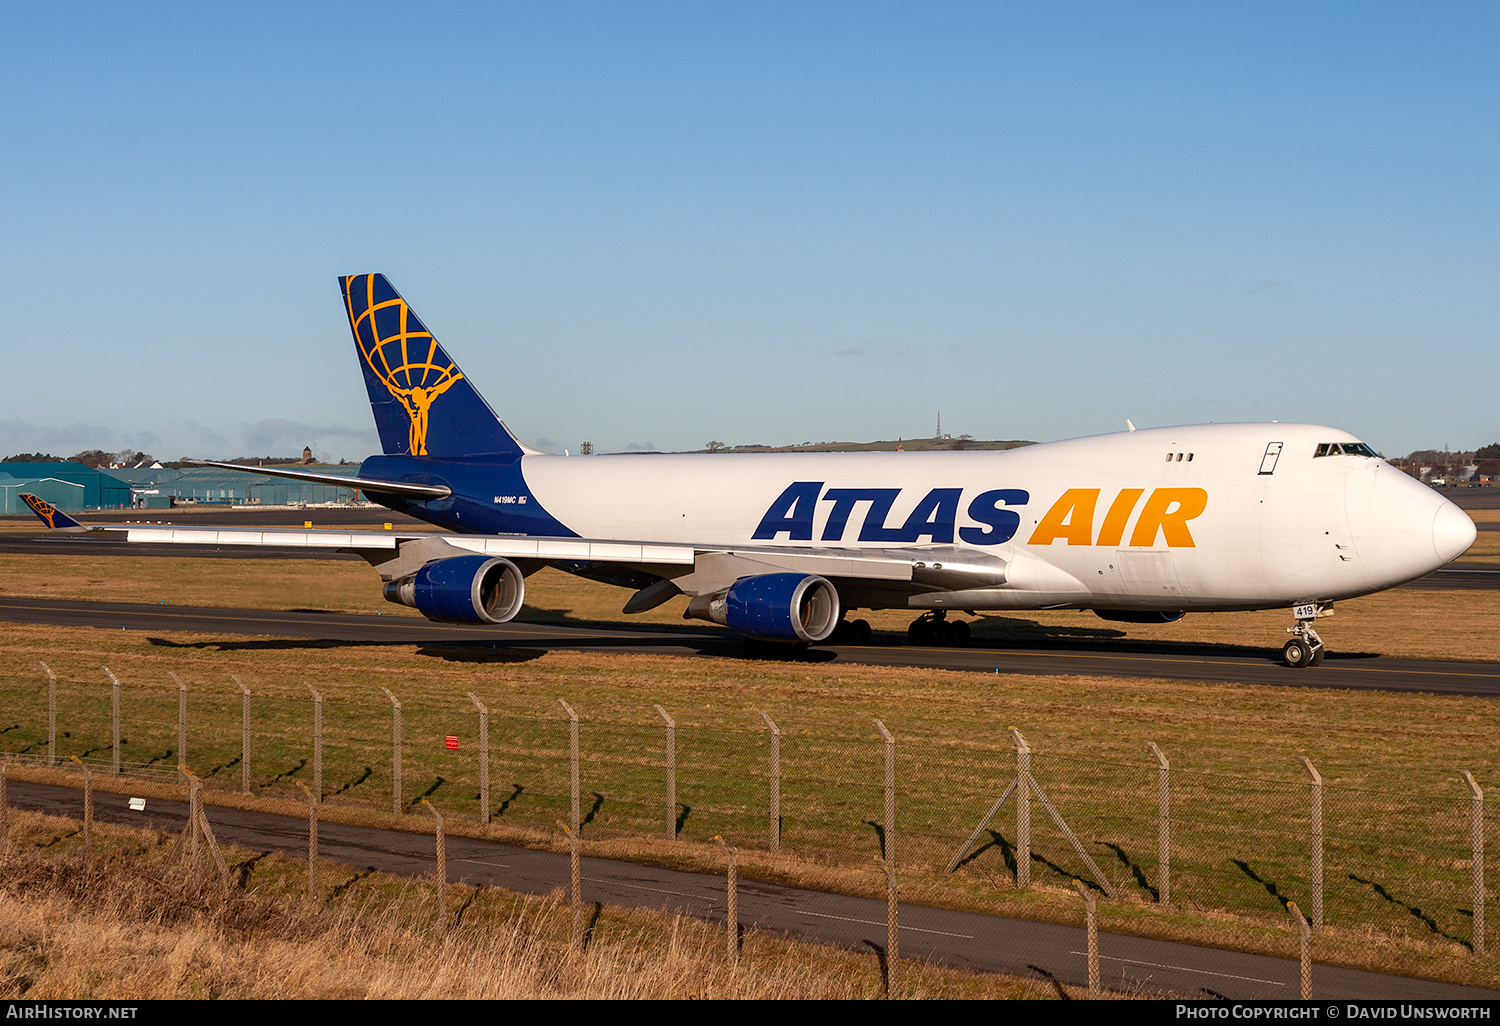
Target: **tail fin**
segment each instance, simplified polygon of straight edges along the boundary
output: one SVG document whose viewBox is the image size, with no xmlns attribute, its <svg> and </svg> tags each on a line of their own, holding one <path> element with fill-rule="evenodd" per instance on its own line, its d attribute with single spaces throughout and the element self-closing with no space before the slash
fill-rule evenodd
<svg viewBox="0 0 1500 1026">
<path fill-rule="evenodd" d="M 488 454 L 519 455 L 526 451 L 500 420 L 385 277 L 379 273 L 340 277 L 346 307 L 384 454 L 445 457 Z"/>
</svg>

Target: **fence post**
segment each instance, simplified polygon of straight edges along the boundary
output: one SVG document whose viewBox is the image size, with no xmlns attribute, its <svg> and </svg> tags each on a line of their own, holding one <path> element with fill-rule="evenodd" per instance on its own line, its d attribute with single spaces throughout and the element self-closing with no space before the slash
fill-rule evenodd
<svg viewBox="0 0 1500 1026">
<path fill-rule="evenodd" d="M 444 819 L 425 796 L 421 802 L 433 816 L 435 823 L 436 873 L 437 895 L 437 918 L 440 926 L 446 921 L 446 859 Z"/>
<path fill-rule="evenodd" d="M 1473 922 L 1473 953 L 1479 955 L 1485 954 L 1485 870 L 1484 863 L 1485 853 L 1483 807 L 1483 792 L 1469 771 L 1465 770 L 1460 773 L 1471 794 L 1472 884 Z"/>
<path fill-rule="evenodd" d="M 179 771 L 189 782 L 198 798 L 195 823 L 201 829 L 204 840 L 220 874 L 226 893 L 232 888 L 230 873 L 218 844 L 202 802 L 201 793 L 201 780 L 184 764 L 179 763 Z"/>
<path fill-rule="evenodd" d="M 1097 924 L 1097 910 L 1095 897 L 1090 889 L 1080 881 L 1075 878 L 1074 887 L 1085 902 L 1087 945 L 1087 961 L 1089 1000 L 1096 1000 L 1100 999 L 1100 985 Z"/>
<path fill-rule="evenodd" d="M 669 839 L 676 839 L 676 810 L 677 806 L 676 789 L 675 722 L 659 703 L 653 706 L 666 725 L 665 757 L 666 775 L 666 833 Z"/>
<path fill-rule="evenodd" d="M 714 839 L 725 853 L 728 861 L 727 876 L 727 898 L 726 921 L 728 958 L 732 967 L 737 967 L 739 960 L 739 948 L 737 902 L 737 869 L 736 862 L 737 848 L 729 847 L 720 835 L 716 835 Z"/>
<path fill-rule="evenodd" d="M 888 932 L 886 966 L 886 995 L 888 999 L 896 999 L 898 994 L 899 937 L 898 930 L 898 903 L 896 878 L 889 860 L 877 858 L 877 862 L 886 877 L 888 896 Z"/>
<path fill-rule="evenodd" d="M 562 829 L 569 843 L 570 849 L 570 881 L 572 922 L 571 931 L 571 943 L 575 951 L 582 949 L 582 926 L 581 863 L 577 833 L 558 820 L 557 825 Z"/>
<path fill-rule="evenodd" d="M 236 675 L 232 679 L 239 689 L 242 695 L 242 793 L 250 795 L 250 726 L 251 694 L 249 689 Z"/>
<path fill-rule="evenodd" d="M 47 764 L 50 768 L 56 765 L 56 677 L 45 662 L 38 663 L 48 676 L 48 733 Z"/>
<path fill-rule="evenodd" d="M 186 724 L 187 702 L 187 692 L 185 684 L 175 672 L 169 672 L 168 676 L 177 684 L 179 701 L 178 745 L 177 752 L 177 759 L 179 774 L 179 782 L 186 782 L 187 748 L 187 731 Z"/>
<path fill-rule="evenodd" d="M 896 859 L 895 800 L 895 740 L 880 719 L 874 719 L 874 724 L 884 740 L 885 748 L 884 782 L 885 792 L 884 823 L 884 861 L 893 865 Z"/>
<path fill-rule="evenodd" d="M 489 717 L 488 710 L 480 700 L 471 692 L 467 696 L 478 710 L 479 716 L 480 800 L 480 812 L 479 819 L 482 826 L 490 823 L 490 809 L 489 788 L 490 778 L 488 721 Z"/>
<path fill-rule="evenodd" d="M 559 697 L 558 701 L 569 717 L 570 749 L 570 824 L 572 835 L 578 835 L 580 824 L 580 784 L 579 761 L 579 723 L 577 715 L 567 703 Z"/>
<path fill-rule="evenodd" d="M 313 749 L 314 779 L 313 788 L 314 800 L 320 803 L 323 792 L 322 777 L 322 749 L 323 697 L 310 685 L 305 685 L 312 695 L 314 707 L 313 726 Z"/>
<path fill-rule="evenodd" d="M 1010 731 L 1017 750 L 1017 776 L 1018 784 L 1016 792 L 1017 806 L 1017 888 L 1023 890 L 1029 889 L 1030 879 L 1030 792 L 1029 781 L 1030 747 L 1017 728 L 1011 727 Z"/>
<path fill-rule="evenodd" d="M 1311 928 L 1320 931 L 1323 926 L 1323 888 L 1324 854 L 1322 813 L 1322 778 L 1310 760 L 1303 755 L 1300 760 L 1310 779 L 1311 801 L 1311 845 L 1312 909 Z"/>
<path fill-rule="evenodd" d="M 381 687 L 393 706 L 393 811 L 399 815 L 403 812 L 402 795 L 402 743 L 401 704 L 388 688 Z"/>
<path fill-rule="evenodd" d="M 1170 823 L 1170 763 L 1154 742 L 1148 742 L 1149 749 L 1158 763 L 1158 827 L 1159 903 L 1165 906 L 1171 904 Z"/>
<path fill-rule="evenodd" d="M 108 667 L 104 667 L 104 671 L 112 682 L 112 772 L 117 775 L 121 773 L 120 734 L 120 683 L 118 679 Z"/>
<path fill-rule="evenodd" d="M 0 860 L 4 860 L 9 854 L 7 807 L 6 782 L 6 762 L 0 758 Z"/>
<path fill-rule="evenodd" d="M 1298 927 L 1300 939 L 1300 1000 L 1311 1000 L 1311 947 L 1310 943 L 1311 931 L 1309 924 L 1295 901 L 1287 903 L 1287 907 Z"/>
<path fill-rule="evenodd" d="M 308 797 L 308 821 L 309 825 L 308 844 L 308 902 L 316 905 L 318 889 L 317 878 L 318 842 L 318 803 L 311 789 L 299 779 L 296 783 Z"/>
<path fill-rule="evenodd" d="M 780 840 L 780 735 L 779 728 L 763 710 L 758 712 L 770 732 L 771 741 L 770 762 L 770 797 L 769 804 L 770 848 L 771 852 L 778 852 Z"/>
<path fill-rule="evenodd" d="M 92 866 L 92 835 L 93 813 L 91 769 L 77 755 L 70 757 L 82 770 L 84 777 L 84 834 L 85 862 L 86 866 Z"/>
</svg>

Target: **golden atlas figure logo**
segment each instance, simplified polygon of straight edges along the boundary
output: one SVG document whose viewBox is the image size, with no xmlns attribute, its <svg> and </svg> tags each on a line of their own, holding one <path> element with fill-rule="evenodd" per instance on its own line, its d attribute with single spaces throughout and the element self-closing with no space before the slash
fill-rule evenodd
<svg viewBox="0 0 1500 1026">
<path fill-rule="evenodd" d="M 57 511 L 52 505 L 34 495 L 22 493 L 20 496 L 27 504 L 46 524 L 50 529 L 59 527 L 54 521 L 54 516 Z"/>
<path fill-rule="evenodd" d="M 432 335 L 412 313 L 406 301 L 398 296 L 376 302 L 375 275 L 365 275 L 348 283 L 347 296 L 349 318 L 360 354 L 366 365 L 404 409 L 410 420 L 408 454 L 416 456 L 427 456 L 426 442 L 430 408 L 436 399 L 463 378 L 463 374 L 446 356 Z M 355 308 L 361 299 L 362 310 Z"/>
</svg>

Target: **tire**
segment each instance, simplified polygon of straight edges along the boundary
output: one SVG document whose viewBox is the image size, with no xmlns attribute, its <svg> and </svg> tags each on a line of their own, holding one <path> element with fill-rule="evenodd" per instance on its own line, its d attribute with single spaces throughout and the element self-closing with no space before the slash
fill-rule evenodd
<svg viewBox="0 0 1500 1026">
<path fill-rule="evenodd" d="M 908 639 L 911 644 L 927 644 L 933 640 L 933 634 L 931 621 L 920 618 L 911 623 L 908 628 Z"/>
<path fill-rule="evenodd" d="M 948 643 L 953 646 L 960 647 L 966 646 L 970 639 L 970 628 L 968 623 L 964 621 L 954 621 L 949 625 L 948 634 Z"/>
<path fill-rule="evenodd" d="M 861 619 L 849 623 L 848 638 L 848 644 L 863 645 L 870 643 L 872 631 L 868 621 Z"/>
<path fill-rule="evenodd" d="M 1294 668 L 1302 668 L 1308 666 L 1311 661 L 1313 653 L 1311 647 L 1305 642 L 1299 639 L 1293 639 L 1283 646 L 1283 658 L 1287 666 Z"/>
<path fill-rule="evenodd" d="M 1313 649 L 1308 665 L 1316 667 L 1322 664 L 1326 650 L 1324 646 L 1320 644 Z"/>
</svg>

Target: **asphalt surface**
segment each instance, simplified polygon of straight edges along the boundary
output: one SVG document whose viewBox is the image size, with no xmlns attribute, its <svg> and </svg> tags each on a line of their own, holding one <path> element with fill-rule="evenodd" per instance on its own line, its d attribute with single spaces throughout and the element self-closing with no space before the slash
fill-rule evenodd
<svg viewBox="0 0 1500 1026">
<path fill-rule="evenodd" d="M 1046 627 L 1027 628 L 1042 638 L 1024 643 L 976 642 L 963 649 L 914 646 L 895 636 L 879 637 L 871 645 L 819 647 L 794 658 L 810 661 L 929 667 L 968 671 L 1161 678 L 1261 684 L 1482 695 L 1500 694 L 1500 664 L 1380 659 L 1366 654 L 1330 651 L 1321 667 L 1295 671 L 1279 664 L 1280 637 L 1247 640 L 1267 646 L 1190 646 L 1132 641 L 1103 620 L 1094 632 L 1060 631 L 1049 637 Z M 438 624 L 410 617 L 200 608 L 0 598 L 0 621 L 219 634 L 233 637 L 262 635 L 362 643 L 420 644 L 447 658 L 477 657 L 492 646 L 539 650 L 568 649 L 748 658 L 735 637 L 709 625 L 509 624 L 479 627 Z M 128 520 L 221 526 L 302 526 L 380 529 L 385 522 L 400 530 L 423 526 L 412 518 L 379 508 L 293 509 L 186 509 L 80 514 L 84 521 L 117 522 Z M 130 544 L 106 537 L 34 532 L 0 535 L 0 552 L 107 555 L 158 555 L 185 558 L 360 560 L 356 555 L 295 549 Z M 1473 562 L 1453 564 L 1405 587 L 1432 590 L 1487 590 L 1500 588 L 1500 565 Z M 1444 494 L 1468 509 L 1500 508 L 1500 488 L 1447 490 Z M 248 647 L 256 643 L 225 639 L 224 646 Z M 1481 529 L 1500 529 L 1500 524 L 1482 524 Z"/>
<path fill-rule="evenodd" d="M 906 904 L 899 907 L 900 956 L 985 972 L 1005 973 L 1087 987 L 1086 935 L 1084 929 Z M 1098 941 L 1103 986 L 1177 997 L 1294 1000 L 1300 995 L 1298 961 L 1101 932 Z M 740 880 L 736 891 L 741 926 L 885 956 L 887 902 Z M 582 858 L 584 902 L 653 909 L 724 923 L 727 916 L 725 878 L 594 858 Z M 549 894 L 568 885 L 568 856 L 450 835 L 446 840 L 447 876 L 451 882 L 497 886 L 519 893 Z M 319 857 L 355 869 L 431 878 L 435 867 L 435 842 L 431 835 L 319 822 Z M 1500 992 L 1319 965 L 1313 968 L 1313 992 L 1316 999 L 1379 1000 L 1496 1000 Z M 280 851 L 295 857 L 306 857 L 307 820 L 209 805 L 207 811 L 217 839 L 256 852 Z M 95 791 L 93 812 L 99 821 L 180 833 L 186 821 L 187 804 L 151 799 L 143 813 L 130 811 L 126 795 Z M 13 806 L 81 819 L 82 791 L 12 780 L 7 797 Z M 1288 928 L 1287 948 L 1295 952 L 1296 939 Z"/>
<path fill-rule="evenodd" d="M 286 638 L 307 639 L 309 649 L 327 649 L 330 643 L 416 645 L 420 654 L 451 661 L 493 662 L 500 648 L 511 654 L 563 650 L 654 653 L 672 655 L 938 668 L 981 673 L 1102 676 L 1487 696 L 1500 694 L 1500 664 L 1388 659 L 1354 653 L 1330 652 L 1321 667 L 1293 670 L 1279 663 L 1279 650 L 1159 644 L 1118 639 L 1115 630 L 1102 622 L 1094 640 L 1059 635 L 1028 645 L 975 642 L 963 649 L 910 645 L 897 636 L 864 646 L 823 646 L 779 656 L 750 655 L 735 635 L 709 625 L 612 625 L 511 623 L 478 627 L 434 623 L 418 617 L 192 607 L 11 598 L 0 598 L 0 622 L 202 634 L 214 639 L 194 641 L 193 646 L 243 651 L 264 647 L 287 651 Z"/>
</svg>

